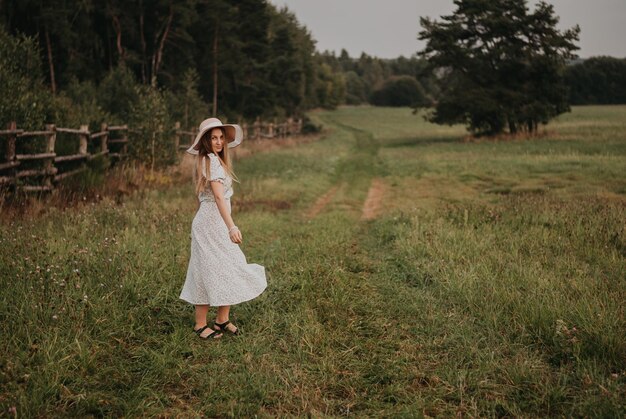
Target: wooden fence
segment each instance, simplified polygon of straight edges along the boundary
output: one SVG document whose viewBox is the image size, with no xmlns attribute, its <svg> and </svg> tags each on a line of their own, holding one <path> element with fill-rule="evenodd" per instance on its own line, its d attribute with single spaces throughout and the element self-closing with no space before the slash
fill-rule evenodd
<svg viewBox="0 0 626 419">
<path fill-rule="evenodd" d="M 54 184 L 66 178 L 82 172 L 86 169 L 86 162 L 100 156 L 107 155 L 114 159 L 123 158 L 127 153 L 128 139 L 127 135 L 128 129 L 127 125 L 117 126 L 110 126 L 103 124 L 99 132 L 90 132 L 87 125 L 83 125 L 78 129 L 57 127 L 52 124 L 46 125 L 43 131 L 27 131 L 17 128 L 14 121 L 8 125 L 6 130 L 0 131 L 0 136 L 5 137 L 5 159 L 0 164 L 0 186 L 14 186 L 23 191 L 50 191 L 54 188 Z M 67 134 L 78 137 L 76 153 L 60 155 L 56 154 L 57 134 Z M 44 137 L 43 149 L 18 154 L 16 150 L 19 142 L 38 137 Z M 111 152 L 110 146 L 116 149 Z"/>
<path fill-rule="evenodd" d="M 249 124 L 246 122 L 238 122 L 243 131 L 243 138 L 247 140 L 255 140 L 279 138 L 286 138 L 295 135 L 300 135 L 302 132 L 302 119 L 296 119 L 290 118 L 279 124 L 276 119 L 272 122 L 264 122 L 257 118 L 253 123 Z M 186 150 L 191 144 L 197 134 L 197 130 L 192 131 L 188 130 L 182 130 L 178 121 L 174 128 L 175 138 L 174 138 L 176 149 L 181 150 Z M 186 139 L 182 145 L 181 142 L 182 138 Z"/>
<path fill-rule="evenodd" d="M 103 123 L 99 132 L 90 132 L 87 125 L 83 125 L 78 129 L 57 127 L 50 123 L 41 131 L 27 131 L 17 128 L 16 123 L 12 121 L 5 130 L 0 131 L 0 137 L 5 145 L 4 161 L 0 161 L 0 187 L 11 187 L 28 192 L 40 192 L 53 190 L 56 183 L 85 170 L 87 162 L 101 156 L 108 155 L 114 162 L 127 156 L 128 150 L 128 135 L 130 131 L 127 125 L 111 126 Z M 262 122 L 259 118 L 250 124 L 245 122 L 241 123 L 244 139 L 256 140 L 287 137 L 302 134 L 302 120 L 290 118 L 283 122 Z M 177 150 L 183 150 L 188 148 L 197 134 L 197 130 L 193 131 L 181 129 L 181 125 L 177 122 L 173 130 L 174 143 Z M 78 138 L 74 153 L 60 155 L 56 153 L 57 134 L 74 136 Z M 39 150 L 31 151 L 34 147 L 27 148 L 29 152 L 16 153 L 18 142 L 44 137 L 43 145 L 39 144 Z"/>
</svg>

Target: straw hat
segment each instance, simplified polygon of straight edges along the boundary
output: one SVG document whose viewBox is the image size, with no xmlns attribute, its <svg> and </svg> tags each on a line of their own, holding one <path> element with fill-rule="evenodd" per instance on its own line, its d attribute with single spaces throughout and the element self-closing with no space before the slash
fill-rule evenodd
<svg viewBox="0 0 626 419">
<path fill-rule="evenodd" d="M 243 139 L 243 131 L 239 125 L 233 124 L 222 124 L 220 120 L 216 118 L 208 118 L 201 122 L 198 133 L 192 145 L 186 151 L 191 154 L 195 155 L 199 154 L 199 142 L 204 134 L 214 128 L 223 128 L 225 132 L 225 139 L 226 139 L 228 148 L 233 148 L 239 145 Z"/>
</svg>

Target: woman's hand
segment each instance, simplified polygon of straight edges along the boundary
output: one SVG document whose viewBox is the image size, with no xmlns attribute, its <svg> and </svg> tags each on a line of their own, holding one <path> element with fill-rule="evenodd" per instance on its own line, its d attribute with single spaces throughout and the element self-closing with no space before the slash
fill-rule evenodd
<svg viewBox="0 0 626 419">
<path fill-rule="evenodd" d="M 229 231 L 229 236 L 232 242 L 236 244 L 241 244 L 242 242 L 242 234 L 238 227 L 237 226 L 233 226 Z"/>
</svg>

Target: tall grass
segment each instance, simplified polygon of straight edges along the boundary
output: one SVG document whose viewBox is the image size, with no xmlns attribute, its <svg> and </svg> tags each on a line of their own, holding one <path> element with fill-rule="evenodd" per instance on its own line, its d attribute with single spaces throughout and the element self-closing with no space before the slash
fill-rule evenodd
<svg viewBox="0 0 626 419">
<path fill-rule="evenodd" d="M 50 209 L 40 216 L 3 222 L 0 228 L 1 408 L 6 415 L 13 406 L 20 416 L 253 416 L 325 415 L 392 416 L 624 416 L 626 388 L 625 285 L 626 149 L 625 107 L 581 107 L 549 126 L 544 136 L 529 140 L 466 142 L 461 127 L 433 127 L 406 110 L 363 107 L 313 114 L 327 129 L 326 137 L 314 143 L 252 155 L 238 162 L 234 216 L 244 235 L 243 249 L 249 260 L 267 266 L 269 287 L 261 297 L 232 309 L 243 336 L 204 342 L 191 333 L 193 308 L 178 300 L 189 255 L 189 229 L 195 206 L 190 183 L 142 192 L 120 200 L 109 199 L 68 210 Z M 381 216 L 372 221 L 360 221 L 363 202 L 374 177 L 386 184 Z M 327 206 L 312 220 L 306 214 L 315 201 L 334 185 L 337 191 Z"/>
</svg>

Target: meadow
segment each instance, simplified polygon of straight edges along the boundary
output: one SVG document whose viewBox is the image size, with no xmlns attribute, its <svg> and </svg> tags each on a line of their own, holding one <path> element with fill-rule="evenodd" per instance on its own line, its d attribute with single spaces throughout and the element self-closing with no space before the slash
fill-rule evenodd
<svg viewBox="0 0 626 419">
<path fill-rule="evenodd" d="M 269 287 L 260 298 L 233 308 L 233 317 L 243 334 L 203 342 L 192 333 L 193 308 L 178 299 L 189 257 L 190 226 L 196 206 L 190 181 L 140 190 L 122 199 L 107 198 L 68 209 L 50 208 L 35 216 L 4 218 L 0 226 L 0 407 L 4 416 L 208 416 L 370 416 L 375 417 L 472 416 L 557 416 L 624 417 L 626 408 L 626 106 L 579 107 L 548 125 L 540 137 L 492 140 L 468 138 L 462 126 L 436 127 L 405 109 L 350 107 L 310 114 L 326 131 L 318 141 L 249 155 L 235 162 L 240 181 L 234 195 L 234 217 L 244 234 L 243 249 L 249 261 L 266 265 Z"/>
</svg>

